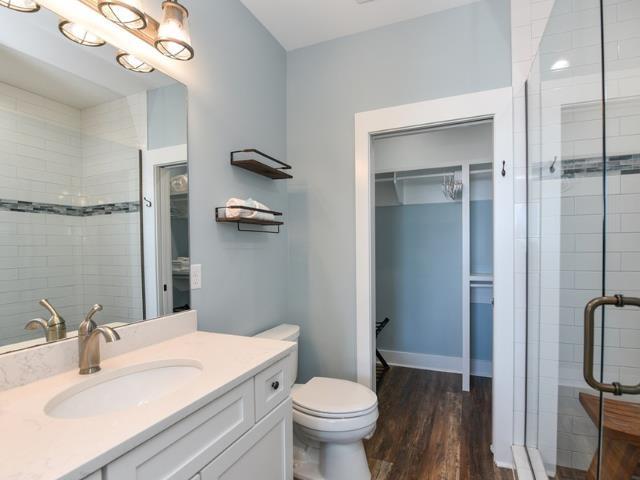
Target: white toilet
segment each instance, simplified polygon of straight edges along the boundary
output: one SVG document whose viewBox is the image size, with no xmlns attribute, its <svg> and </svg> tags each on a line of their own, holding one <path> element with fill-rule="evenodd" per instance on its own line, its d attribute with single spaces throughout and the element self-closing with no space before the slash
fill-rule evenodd
<svg viewBox="0 0 640 480">
<path fill-rule="evenodd" d="M 301 480 L 370 480 L 371 476 L 368 466 L 362 439 L 368 438 L 374 433 L 378 416 L 377 397 L 371 390 L 357 383 L 331 378 L 315 377 L 305 384 L 295 384 L 297 373 L 297 350 L 292 359 L 290 383 L 292 387 L 294 434 L 294 478 Z M 255 336 L 259 337 L 298 342 L 300 327 L 293 325 L 283 324 Z"/>
</svg>

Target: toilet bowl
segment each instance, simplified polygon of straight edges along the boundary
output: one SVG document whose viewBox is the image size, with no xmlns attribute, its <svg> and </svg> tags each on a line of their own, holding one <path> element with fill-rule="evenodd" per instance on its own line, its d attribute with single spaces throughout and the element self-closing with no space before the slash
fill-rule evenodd
<svg viewBox="0 0 640 480">
<path fill-rule="evenodd" d="M 290 366 L 291 393 L 293 408 L 294 438 L 294 478 L 301 480 L 370 480 L 371 476 L 362 440 L 368 438 L 374 433 L 378 416 L 377 397 L 371 390 L 359 384 L 344 380 L 321 377 L 315 377 L 305 384 L 294 384 L 297 373 L 297 350 Z M 298 342 L 299 326 L 284 324 L 256 336 L 259 337 Z"/>
</svg>

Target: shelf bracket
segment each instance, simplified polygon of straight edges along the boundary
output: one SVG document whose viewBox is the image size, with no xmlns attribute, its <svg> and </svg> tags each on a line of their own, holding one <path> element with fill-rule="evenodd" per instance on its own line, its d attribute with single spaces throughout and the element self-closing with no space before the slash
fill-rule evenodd
<svg viewBox="0 0 640 480">
<path fill-rule="evenodd" d="M 405 201 L 404 194 L 404 186 L 398 178 L 396 172 L 394 172 L 393 177 L 393 183 L 396 196 L 397 199 L 400 204 L 400 205 L 404 205 Z"/>
</svg>

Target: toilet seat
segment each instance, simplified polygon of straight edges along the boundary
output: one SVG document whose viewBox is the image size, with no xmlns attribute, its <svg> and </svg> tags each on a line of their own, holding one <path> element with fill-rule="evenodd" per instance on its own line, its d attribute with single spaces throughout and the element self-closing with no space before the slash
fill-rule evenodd
<svg viewBox="0 0 640 480">
<path fill-rule="evenodd" d="M 313 430 L 323 432 L 350 432 L 369 428 L 376 423 L 378 416 L 378 412 L 377 408 L 362 416 L 347 418 L 327 418 L 319 417 L 302 412 L 293 407 L 293 420 L 294 424 Z"/>
<path fill-rule="evenodd" d="M 357 383 L 333 378 L 315 377 L 306 384 L 294 386 L 291 392 L 293 404 L 293 419 L 295 423 L 311 429 L 330 432 L 350 431 L 365 428 L 376 422 L 378 416 L 377 397 L 371 390 Z"/>
<path fill-rule="evenodd" d="M 345 380 L 321 377 L 315 377 L 303 385 L 296 385 L 292 390 L 292 396 L 293 404 L 308 412 L 314 412 L 313 415 L 330 418 L 348 418 L 364 414 L 377 406 L 377 396 L 369 389 L 357 383 Z"/>
</svg>

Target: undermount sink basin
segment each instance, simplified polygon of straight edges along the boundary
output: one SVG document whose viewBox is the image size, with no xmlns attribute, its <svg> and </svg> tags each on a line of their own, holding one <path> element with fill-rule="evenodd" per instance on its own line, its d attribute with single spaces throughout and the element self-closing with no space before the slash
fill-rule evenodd
<svg viewBox="0 0 640 480">
<path fill-rule="evenodd" d="M 50 416 L 60 418 L 79 418 L 96 416 L 147 404 L 181 388 L 202 373 L 202 366 L 199 362 L 191 360 L 164 360 L 135 365 L 113 371 L 102 371 L 91 378 L 60 393 L 50 400 L 45 407 L 45 413 Z"/>
</svg>

